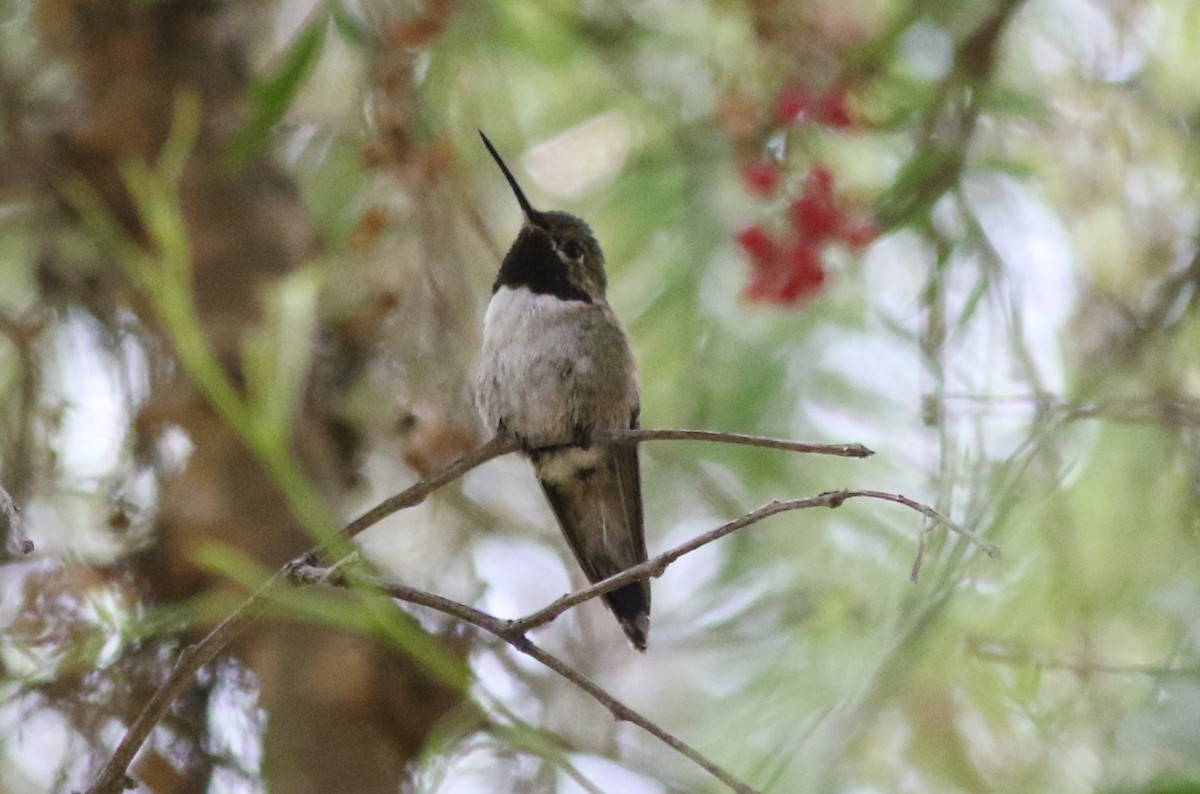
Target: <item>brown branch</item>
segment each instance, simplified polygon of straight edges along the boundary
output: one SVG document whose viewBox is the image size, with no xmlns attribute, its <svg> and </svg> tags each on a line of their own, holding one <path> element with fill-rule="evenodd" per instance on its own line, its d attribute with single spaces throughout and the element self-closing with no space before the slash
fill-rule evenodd
<svg viewBox="0 0 1200 794">
<path fill-rule="evenodd" d="M 701 441 L 775 449 L 800 453 L 859 458 L 869 457 L 876 453 L 861 444 L 815 444 L 725 432 L 681 429 L 635 429 L 637 430 L 618 431 L 597 435 L 597 440 L 618 444 L 639 444 L 647 441 L 678 440 Z"/>
<path fill-rule="evenodd" d="M 581 689 L 607 709 L 616 720 L 628 722 L 641 728 L 692 761 L 739 794 L 757 794 L 756 790 L 741 781 L 682 740 L 614 697 L 603 688 L 559 658 L 537 646 L 521 633 L 514 633 L 513 622 L 500 619 L 462 603 L 406 586 L 375 581 L 374 586 L 394 599 L 434 609 L 477 627 L 501 639 L 518 651 L 534 659 Z M 292 570 L 293 580 L 307 584 L 326 584 L 337 587 L 349 587 L 350 583 L 342 574 L 311 566 L 300 566 Z"/>
<path fill-rule="evenodd" d="M 661 576 L 668 566 L 681 557 L 701 547 L 776 514 L 787 511 L 821 506 L 836 507 L 845 499 L 836 495 L 844 492 L 836 492 L 798 500 L 774 501 L 754 511 L 696 537 L 643 563 L 634 566 L 591 586 L 562 597 L 537 612 L 509 623 L 508 631 L 515 635 L 519 635 L 550 622 L 563 613 L 584 602 L 634 581 Z"/>
<path fill-rule="evenodd" d="M 518 450 L 519 446 L 516 441 L 505 437 L 497 436 L 488 442 L 462 456 L 431 477 L 417 483 L 400 493 L 386 499 L 349 523 L 341 532 L 347 538 L 354 538 L 363 531 L 396 512 L 420 504 L 429 494 L 462 477 L 471 470 L 492 459 Z M 315 549 L 288 565 L 307 564 Z"/>
<path fill-rule="evenodd" d="M 118 794 L 137 785 L 127 776 L 128 768 L 152 731 L 169 709 L 173 702 L 185 692 L 200 669 L 210 662 L 244 629 L 256 620 L 266 607 L 269 592 L 286 584 L 286 577 L 280 572 L 274 575 L 201 640 L 183 650 L 169 676 L 158 688 L 131 725 L 108 761 L 98 775 L 94 784 L 87 790 L 87 794 Z"/>
<path fill-rule="evenodd" d="M 604 689 L 590 680 L 558 658 L 535 645 L 525 637 L 518 640 L 505 640 L 519 652 L 529 656 L 574 684 L 606 708 L 616 720 L 625 721 L 638 726 L 692 761 L 739 794 L 756 794 L 756 790 L 736 778 L 683 741 L 608 694 Z"/>
<path fill-rule="evenodd" d="M 523 618 L 509 621 L 507 631 L 515 637 L 548 623 L 575 606 L 637 580 L 661 576 L 668 566 L 681 557 L 701 547 L 778 513 L 817 507 L 837 508 L 848 499 L 867 498 L 894 502 L 910 508 L 977 544 L 990 557 L 1000 557 L 1001 550 L 999 546 L 982 538 L 975 533 L 951 521 L 932 508 L 902 495 L 868 490 L 840 490 L 796 500 L 777 500 L 694 538 L 676 547 L 593 585 L 560 598 L 544 608 Z M 917 558 L 911 578 L 916 579 L 920 566 L 928 530 L 922 532 Z"/>
<path fill-rule="evenodd" d="M 920 533 L 918 541 L 918 548 L 915 556 L 910 575 L 910 580 L 914 583 L 918 582 L 919 575 L 922 568 L 927 548 L 928 540 L 932 533 L 933 526 L 926 526 Z"/>
<path fill-rule="evenodd" d="M 426 591 L 399 584 L 390 583 L 364 576 L 361 581 L 375 587 L 395 599 L 432 609 L 493 633 L 505 630 L 509 623 L 463 603 Z M 305 564 L 291 568 L 289 572 L 290 582 L 302 585 L 325 584 L 341 588 L 351 587 L 350 581 L 340 570 Z"/>
<path fill-rule="evenodd" d="M 846 498 L 861 497 L 889 501 L 909 507 L 975 544 L 991 558 L 999 558 L 1003 552 L 998 544 L 987 540 L 973 531 L 954 522 L 932 508 L 902 495 L 870 490 L 845 491 Z"/>
<path fill-rule="evenodd" d="M 174 668 L 131 725 L 87 794 L 117 794 L 128 787 L 127 769 L 155 726 L 203 666 L 213 660 L 237 634 L 261 615 L 271 593 L 289 577 L 311 565 L 319 550 L 315 548 L 286 565 L 200 641 L 184 650 Z M 498 436 L 443 468 L 440 472 L 383 501 L 346 525 L 341 532 L 347 538 L 352 538 L 392 514 L 420 503 L 432 492 L 460 478 L 471 470 L 492 459 L 519 450 L 519 445 L 512 439 Z M 756 446 L 806 453 L 864 457 L 874 453 L 860 445 L 819 445 L 725 433 L 688 430 L 631 430 L 600 434 L 594 440 L 610 443 L 638 443 L 656 440 L 697 440 Z M 455 603 L 429 594 L 419 596 L 413 591 L 413 599 L 426 596 L 437 601 L 426 605 L 437 610 Z"/>
<path fill-rule="evenodd" d="M 647 561 L 593 585 L 560 598 L 541 610 L 516 620 L 502 620 L 468 605 L 431 593 L 404 585 L 375 582 L 375 586 L 394 599 L 430 608 L 485 630 L 573 683 L 607 708 L 615 719 L 635 724 L 697 764 L 735 791 L 742 792 L 754 791 L 686 743 L 613 697 L 605 690 L 559 659 L 533 644 L 526 636 L 527 632 L 550 622 L 572 608 L 631 582 L 660 576 L 671 563 L 703 546 L 779 513 L 817 507 L 837 508 L 850 498 L 867 498 L 895 502 L 916 511 L 977 544 L 991 557 L 999 556 L 999 547 L 951 521 L 932 508 L 902 495 L 868 490 L 841 490 L 802 499 L 775 501 L 688 541 Z M 348 580 L 334 569 L 304 565 L 294 567 L 291 572 L 293 580 L 304 584 L 323 583 L 348 588 Z M 913 567 L 913 579 L 917 576 L 930 528 L 922 531 L 916 563 Z"/>
<path fill-rule="evenodd" d="M 860 444 L 817 444 L 723 432 L 679 429 L 633 429 L 596 433 L 592 441 L 617 444 L 638 444 L 649 441 L 678 440 L 703 441 L 775 449 L 800 453 L 862 458 L 871 456 L 875 452 Z M 404 491 L 385 500 L 348 524 L 342 532 L 348 538 L 352 538 L 392 514 L 420 503 L 432 492 L 461 477 L 472 469 L 494 458 L 519 450 L 519 444 L 510 438 L 497 436 L 487 443 L 461 457 L 432 477 L 417 483 Z M 310 553 L 297 559 L 294 564 L 312 564 Z"/>
</svg>

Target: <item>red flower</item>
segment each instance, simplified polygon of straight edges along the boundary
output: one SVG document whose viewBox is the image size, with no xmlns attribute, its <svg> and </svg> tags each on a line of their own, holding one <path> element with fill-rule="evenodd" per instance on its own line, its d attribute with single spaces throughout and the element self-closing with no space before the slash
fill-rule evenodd
<svg viewBox="0 0 1200 794">
<path fill-rule="evenodd" d="M 848 130 L 859 126 L 859 121 L 851 110 L 849 91 L 847 84 L 837 84 L 823 94 L 816 96 L 804 89 L 796 86 L 789 86 L 782 89 L 777 96 L 775 107 L 775 123 L 779 125 L 797 125 L 809 122 L 814 122 L 837 130 Z"/>
<path fill-rule="evenodd" d="M 761 267 L 767 266 L 779 256 L 779 249 L 776 243 L 761 226 L 753 226 L 744 230 L 737 235 L 736 239 L 739 244 L 755 264 Z"/>
<path fill-rule="evenodd" d="M 878 237 L 880 232 L 873 221 L 869 218 L 857 218 L 844 223 L 839 231 L 838 236 L 851 250 L 859 250 L 868 246 Z"/>
<path fill-rule="evenodd" d="M 793 305 L 820 292 L 825 286 L 827 275 L 822 262 L 822 253 L 827 244 L 840 242 L 855 250 L 863 248 L 875 240 L 879 232 L 872 219 L 863 215 L 851 214 L 837 200 L 834 188 L 834 174 L 826 165 L 817 162 L 811 169 L 804 182 L 801 193 L 790 206 L 793 233 L 778 241 L 759 225 L 748 227 L 738 234 L 736 240 L 751 260 L 751 274 L 744 293 L 747 300 L 784 305 Z"/>
<path fill-rule="evenodd" d="M 836 86 L 816 101 L 813 114 L 817 121 L 835 129 L 850 129 L 857 125 L 848 105 L 848 94 L 845 86 Z"/>
<path fill-rule="evenodd" d="M 790 306 L 807 297 L 817 294 L 823 286 L 826 273 L 821 263 L 821 251 L 810 242 L 799 240 L 784 252 L 774 241 L 768 239 L 770 247 L 768 254 L 761 257 L 751 257 L 750 282 L 746 284 L 745 295 L 747 300 Z M 756 240 L 758 235 L 752 235 L 751 239 Z M 747 231 L 761 231 L 756 228 Z"/>
<path fill-rule="evenodd" d="M 772 195 L 776 189 L 782 176 L 781 166 L 777 162 L 766 160 L 753 160 L 742 163 L 741 174 L 743 181 L 750 192 L 757 195 L 766 196 Z"/>
<path fill-rule="evenodd" d="M 822 163 L 817 163 L 812 168 L 806 180 L 805 187 L 805 192 L 817 193 L 825 196 L 832 197 L 834 178 L 832 171 L 827 166 Z"/>
<path fill-rule="evenodd" d="M 746 299 L 753 302 L 775 302 L 777 299 L 777 290 L 774 284 L 774 280 L 769 277 L 762 274 L 755 274 L 747 285 L 743 294 Z"/>
<path fill-rule="evenodd" d="M 808 241 L 815 244 L 826 240 L 836 235 L 843 222 L 842 212 L 835 204 L 833 192 L 833 176 L 827 167 L 817 164 L 811 171 L 805 181 L 802 194 L 791 205 L 793 227 Z"/>
<path fill-rule="evenodd" d="M 809 93 L 797 87 L 786 87 L 780 91 L 776 101 L 775 114 L 775 122 L 782 125 L 798 124 L 804 121 L 813 102 L 812 98 Z"/>
<path fill-rule="evenodd" d="M 778 303 L 782 302 L 780 295 L 782 290 L 788 279 L 788 273 L 777 266 L 769 269 L 754 269 L 744 291 L 744 295 L 749 301 L 768 303 Z"/>
<path fill-rule="evenodd" d="M 784 302 L 794 303 L 803 298 L 814 295 L 819 292 L 824 284 L 826 275 L 818 249 L 814 246 L 801 241 L 789 251 L 787 256 L 788 270 L 788 278 L 780 289 L 779 296 Z"/>
<path fill-rule="evenodd" d="M 835 235 L 841 224 L 841 215 L 827 197 L 805 194 L 796 199 L 791 206 L 793 225 L 806 239 L 814 243 L 822 242 Z"/>
<path fill-rule="evenodd" d="M 755 261 L 751 278 L 745 290 L 745 297 L 750 301 L 788 305 L 792 305 L 819 292 L 824 284 L 826 276 L 817 247 L 802 241 L 792 246 L 785 254 L 776 250 L 776 255 L 766 261 Z"/>
</svg>

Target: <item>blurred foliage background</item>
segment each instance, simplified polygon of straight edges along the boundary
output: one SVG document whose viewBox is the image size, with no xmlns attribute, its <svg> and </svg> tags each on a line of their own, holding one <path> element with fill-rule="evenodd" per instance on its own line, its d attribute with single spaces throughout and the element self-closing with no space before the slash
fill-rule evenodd
<svg viewBox="0 0 1200 794">
<path fill-rule="evenodd" d="M 645 426 L 715 429 L 869 445 L 879 454 L 861 462 L 681 442 L 642 447 L 649 547 L 656 553 L 771 500 L 854 486 L 899 492 L 928 503 L 1004 547 L 1001 560 L 934 530 L 918 581 L 909 578 L 924 525 L 917 514 L 880 502 L 782 515 L 686 557 L 656 581 L 650 652 L 638 657 L 594 601 L 532 637 L 755 787 L 772 792 L 1200 791 L 1200 215 L 1200 7 L 1185 0 L 899 0 L 562 2 L 110 0 L 0 1 L 0 483 L 14 498 L 36 552 L 22 556 L 10 525 L 0 578 L 0 789 L 17 793 L 83 790 L 181 650 L 244 598 L 247 587 L 328 530 L 483 441 L 467 389 L 491 281 L 520 213 L 475 131 L 486 130 L 538 206 L 572 210 L 591 222 L 609 258 L 610 299 L 638 350 Z M 384 615 L 365 594 L 315 588 L 253 626 L 171 711 L 131 770 L 140 792 L 690 792 L 723 790 L 698 768 L 507 647 L 421 609 Z M 362 536 L 363 555 L 387 577 L 517 618 L 582 583 L 523 460 L 497 460 Z"/>
</svg>

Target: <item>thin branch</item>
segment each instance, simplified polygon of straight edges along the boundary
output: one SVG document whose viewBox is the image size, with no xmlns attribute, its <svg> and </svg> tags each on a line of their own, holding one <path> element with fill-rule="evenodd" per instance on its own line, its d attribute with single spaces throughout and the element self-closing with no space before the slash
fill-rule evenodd
<svg viewBox="0 0 1200 794">
<path fill-rule="evenodd" d="M 841 490 L 803 499 L 776 501 L 692 539 L 647 561 L 593 585 L 560 598 L 548 606 L 521 619 L 505 621 L 465 604 L 405 585 L 376 582 L 376 586 L 392 598 L 436 610 L 487 631 L 570 681 L 607 708 L 614 718 L 635 724 L 685 756 L 738 792 L 753 791 L 686 743 L 613 697 L 605 690 L 559 659 L 533 644 L 526 636 L 527 632 L 550 622 L 572 608 L 631 582 L 660 576 L 671 563 L 703 546 L 779 513 L 817 507 L 837 508 L 850 498 L 869 498 L 893 502 L 910 508 L 974 542 L 993 558 L 1001 553 L 999 547 L 951 521 L 932 508 L 902 495 L 868 490 Z M 321 583 L 345 588 L 349 584 L 343 575 L 332 569 L 303 565 L 290 570 L 293 581 L 308 584 Z M 931 529 L 922 530 L 917 559 L 913 567 L 913 580 L 918 574 L 927 538 Z"/>
<path fill-rule="evenodd" d="M 683 741 L 608 694 L 604 689 L 556 657 L 535 645 L 525 637 L 519 640 L 507 640 L 511 646 L 520 652 L 529 656 L 573 683 L 606 708 L 616 720 L 628 722 L 638 726 L 692 761 L 739 794 L 757 794 L 756 790 L 736 778 Z"/>
<path fill-rule="evenodd" d="M 516 451 L 520 448 L 516 441 L 502 436 L 496 436 L 486 443 L 463 455 L 432 476 L 413 485 L 400 493 L 386 499 L 349 523 L 342 531 L 346 538 L 354 538 L 363 531 L 396 512 L 420 504 L 431 493 L 460 478 L 473 469 L 492 459 Z M 315 549 L 295 561 L 292 565 L 306 564 L 307 559 Z"/>
<path fill-rule="evenodd" d="M 701 547 L 776 514 L 787 511 L 821 506 L 833 508 L 841 504 L 845 497 L 836 497 L 831 493 L 799 500 L 775 501 L 694 538 L 645 562 L 632 567 L 591 586 L 562 597 L 537 612 L 509 623 L 508 632 L 518 635 L 551 622 L 565 612 L 586 601 L 635 581 L 660 576 L 672 562 Z"/>
<path fill-rule="evenodd" d="M 127 775 L 128 768 L 154 728 L 159 723 L 176 699 L 184 694 L 202 667 L 209 663 L 243 630 L 256 620 L 267 606 L 269 593 L 285 584 L 287 579 L 280 571 L 270 578 L 232 613 L 223 620 L 201 640 L 183 650 L 169 676 L 159 687 L 127 730 L 125 735 L 97 777 L 95 783 L 87 790 L 87 794 L 118 794 L 137 785 Z"/>
<path fill-rule="evenodd" d="M 493 633 L 506 630 L 508 622 L 463 603 L 425 591 L 399 584 L 390 583 L 364 576 L 363 581 L 375 587 L 395 599 L 432 609 Z M 338 570 L 306 564 L 293 567 L 289 572 L 289 581 L 302 585 L 323 584 L 343 588 L 350 587 L 349 579 Z"/>
<path fill-rule="evenodd" d="M 932 508 L 902 495 L 870 490 L 844 492 L 847 498 L 861 497 L 889 501 L 906 506 L 965 538 L 983 550 L 988 557 L 995 559 L 1001 557 L 1002 549 L 998 544 L 987 540 L 973 531 L 951 520 Z"/>
<path fill-rule="evenodd" d="M 860 444 L 817 444 L 723 432 L 679 429 L 632 429 L 596 433 L 592 440 L 598 443 L 635 444 L 652 441 L 687 440 L 711 442 L 775 449 L 805 454 L 819 454 L 845 457 L 862 458 L 871 456 L 875 452 Z M 496 436 L 489 442 L 462 456 L 432 477 L 417 483 L 400 493 L 388 498 L 347 525 L 342 533 L 350 539 L 396 512 L 419 504 L 431 493 L 461 477 L 474 468 L 494 458 L 519 450 L 521 445 L 508 437 Z M 311 564 L 312 560 L 309 555 L 303 555 L 294 564 Z"/>
<path fill-rule="evenodd" d="M 923 564 L 929 538 L 932 534 L 933 526 L 931 525 L 923 528 L 919 536 L 917 553 L 916 552 L 910 575 L 910 580 L 914 583 L 918 582 L 919 575 Z"/>
<path fill-rule="evenodd" d="M 523 635 L 513 633 L 513 622 L 500 619 L 467 605 L 407 586 L 374 581 L 380 591 L 397 600 L 431 608 L 475 626 L 501 639 L 518 651 L 534 659 L 584 691 L 608 710 L 616 720 L 628 722 L 641 728 L 692 761 L 739 794 L 758 794 L 756 790 L 741 781 L 682 740 L 614 697 L 603 688 L 556 656 L 540 648 Z M 311 566 L 301 566 L 292 570 L 293 580 L 308 584 L 319 583 L 339 587 L 350 587 L 346 578 L 339 573 Z"/>
<path fill-rule="evenodd" d="M 117 794 L 128 787 L 127 769 L 155 726 L 174 702 L 187 688 L 200 669 L 215 658 L 237 634 L 261 615 L 268 602 L 268 596 L 287 579 L 311 566 L 319 550 L 315 548 L 287 564 L 200 641 L 184 650 L 174 668 L 137 717 L 100 773 L 88 794 Z M 349 540 L 393 513 L 420 503 L 432 492 L 460 478 L 473 469 L 492 459 L 519 450 L 515 440 L 498 436 L 448 465 L 436 474 L 385 500 L 345 526 L 341 532 Z M 803 453 L 864 457 L 874 453 L 860 445 L 819 445 L 724 433 L 687 430 L 628 430 L 596 435 L 595 441 L 610 443 L 638 443 L 657 440 L 697 440 L 756 446 Z M 419 596 L 433 599 L 426 606 L 444 611 L 456 603 L 414 590 L 408 594 L 414 604 Z M 511 635 L 513 630 L 506 622 L 504 631 Z M 464 612 L 461 619 L 471 622 Z"/>
<path fill-rule="evenodd" d="M 563 613 L 584 602 L 638 580 L 661 576 L 668 566 L 681 557 L 703 546 L 779 513 L 818 507 L 838 508 L 848 499 L 865 498 L 889 501 L 909 507 L 950 530 L 967 538 L 982 548 L 989 557 L 995 558 L 1001 555 L 1000 547 L 943 516 L 934 509 L 902 495 L 868 490 L 840 490 L 796 500 L 777 500 L 694 538 L 643 563 L 636 565 L 591 586 L 561 597 L 546 607 L 525 617 L 509 622 L 507 630 L 514 637 L 551 622 Z M 914 581 L 918 573 L 927 531 L 923 531 L 917 558 L 912 574 Z"/>
<path fill-rule="evenodd" d="M 681 429 L 635 429 L 637 430 L 618 431 L 597 435 L 597 439 L 616 444 L 638 444 L 649 441 L 678 440 L 701 441 L 775 449 L 800 453 L 859 458 L 871 457 L 875 452 L 861 444 L 815 444 L 725 432 Z"/>
</svg>

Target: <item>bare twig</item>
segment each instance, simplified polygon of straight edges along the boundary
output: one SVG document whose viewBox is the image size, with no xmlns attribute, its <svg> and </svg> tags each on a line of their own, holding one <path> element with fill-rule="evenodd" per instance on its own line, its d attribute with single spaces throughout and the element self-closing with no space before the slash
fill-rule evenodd
<svg viewBox="0 0 1200 794">
<path fill-rule="evenodd" d="M 756 794 L 756 790 L 736 778 L 683 741 L 608 694 L 605 690 L 556 657 L 535 645 L 525 637 L 518 641 L 508 640 L 509 644 L 522 653 L 529 656 L 573 683 L 596 700 L 608 710 L 615 719 L 637 725 L 692 761 L 739 794 Z"/>
<path fill-rule="evenodd" d="M 867 490 L 843 490 L 823 493 L 813 497 L 791 500 L 777 500 L 690 540 L 641 564 L 634 566 L 591 586 L 561 597 L 546 607 L 528 616 L 509 622 L 507 630 L 510 634 L 519 635 L 546 624 L 577 605 L 634 581 L 661 576 L 668 566 L 681 557 L 703 546 L 778 513 L 818 507 L 837 508 L 848 499 L 867 498 L 894 502 L 912 509 L 979 545 L 989 557 L 998 557 L 1001 551 L 999 546 L 982 538 L 975 533 L 951 521 L 932 508 L 901 495 Z M 927 531 L 923 531 L 916 564 L 913 570 L 914 580 L 918 572 Z"/>
<path fill-rule="evenodd" d="M 703 441 L 775 449 L 800 453 L 859 458 L 869 457 L 876 453 L 861 444 L 816 444 L 724 432 L 680 429 L 637 429 L 598 434 L 596 439 L 619 444 L 638 444 L 648 441 L 673 440 Z"/>
<path fill-rule="evenodd" d="M 261 615 L 271 594 L 290 577 L 312 565 L 318 550 L 314 549 L 287 564 L 199 642 L 185 649 L 175 667 L 132 724 L 87 794 L 119 794 L 129 782 L 126 772 L 130 763 L 175 699 L 184 691 L 201 668 L 217 656 L 238 633 Z M 460 478 L 474 468 L 494 458 L 519 450 L 519 445 L 511 438 L 497 437 L 453 462 L 436 474 L 387 499 L 349 523 L 341 532 L 347 538 L 352 538 L 393 513 L 420 503 L 432 492 Z M 860 445 L 819 445 L 725 433 L 688 430 L 627 430 L 596 435 L 595 441 L 609 443 L 638 443 L 657 440 L 697 440 L 756 446 L 806 453 L 864 457 L 874 453 Z M 430 594 L 411 591 L 407 600 L 418 603 L 417 598 L 430 598 L 426 606 L 445 611 L 456 603 Z M 716 538 L 782 510 L 775 510 L 734 526 Z M 615 587 L 638 576 L 621 579 L 627 572 L 600 584 Z M 515 638 L 514 628 L 505 623 L 504 633 Z M 480 616 L 473 611 L 458 616 L 470 623 L 469 615 Z"/>
<path fill-rule="evenodd" d="M 702 441 L 776 449 L 800 453 L 860 458 L 871 456 L 875 452 L 860 444 L 816 444 L 722 432 L 679 429 L 633 429 L 596 433 L 592 441 L 617 444 L 638 444 L 649 441 L 680 440 Z M 436 474 L 385 500 L 350 523 L 342 532 L 346 537 L 352 538 L 392 514 L 420 503 L 431 493 L 461 477 L 472 469 L 492 459 L 518 450 L 520 445 L 510 438 L 497 436 L 487 443 L 461 457 Z M 296 564 L 308 564 L 313 561 L 307 555 L 297 559 Z"/>
<path fill-rule="evenodd" d="M 843 491 L 796 500 L 775 501 L 688 541 L 641 564 L 634 566 L 589 587 L 561 597 L 546 607 L 526 617 L 510 622 L 508 631 L 514 634 L 521 634 L 550 622 L 565 612 L 584 602 L 634 581 L 660 576 L 672 562 L 701 547 L 776 514 L 787 511 L 821 506 L 836 507 L 844 500 Z"/>
<path fill-rule="evenodd" d="M 471 470 L 492 459 L 518 450 L 519 446 L 516 441 L 505 437 L 498 436 L 462 456 L 431 477 L 417 483 L 400 493 L 386 499 L 349 523 L 341 533 L 347 538 L 352 538 L 387 517 L 401 510 L 418 505 L 431 493 L 460 478 Z M 304 564 L 311 551 L 292 564 Z"/>
<path fill-rule="evenodd" d="M 981 549 L 991 558 L 999 558 L 1003 552 L 998 544 L 987 540 L 971 530 L 956 523 L 932 508 L 902 495 L 870 490 L 844 492 L 847 498 L 859 497 L 890 501 L 907 507 L 946 527 L 953 532 L 969 540 Z"/>
<path fill-rule="evenodd" d="M 503 620 L 464 604 L 403 585 L 374 582 L 379 589 L 394 599 L 431 608 L 475 626 L 503 640 L 519 652 L 532 658 L 580 688 L 607 709 L 615 719 L 636 725 L 657 738 L 704 769 L 738 794 L 756 794 L 756 790 L 741 781 L 682 740 L 614 697 L 603 688 L 557 657 L 534 644 L 522 634 L 514 633 L 512 621 Z M 330 574 L 328 569 L 304 566 L 292 570 L 294 580 L 306 583 L 322 583 L 340 587 L 349 587 L 349 581 L 339 573 Z M 640 577 L 645 578 L 648 574 L 643 570 Z"/>
<path fill-rule="evenodd" d="M 520 652 L 533 658 L 579 687 L 607 708 L 615 718 L 635 724 L 696 763 L 737 792 L 753 791 L 686 743 L 613 697 L 605 690 L 559 659 L 533 644 L 525 635 L 528 631 L 546 624 L 578 605 L 634 581 L 660 576 L 671 563 L 703 546 L 779 513 L 817 507 L 837 508 L 850 498 L 870 498 L 894 502 L 910 508 L 971 540 L 993 557 L 1000 553 L 999 547 L 949 520 L 930 507 L 898 494 L 861 490 L 841 490 L 803 499 L 776 501 L 692 539 L 647 561 L 593 585 L 560 598 L 548 606 L 521 619 L 505 621 L 465 604 L 408 586 L 378 582 L 377 586 L 392 598 L 436 610 L 482 629 L 500 638 Z M 292 580 L 304 583 L 325 583 L 342 587 L 349 586 L 346 578 L 332 569 L 305 565 L 292 568 Z M 926 539 L 931 529 L 922 530 L 917 560 L 913 568 L 914 579 L 918 573 Z"/>
<path fill-rule="evenodd" d="M 130 764 L 154 728 L 166 713 L 173 702 L 185 692 L 200 669 L 210 662 L 243 630 L 259 617 L 268 603 L 267 594 L 287 583 L 284 574 L 280 572 L 274 575 L 200 641 L 184 649 L 167 679 L 159 687 L 127 730 L 125 735 L 97 777 L 96 782 L 87 790 L 87 794 L 118 794 L 137 785 L 126 774 Z"/>
<path fill-rule="evenodd" d="M 929 538 L 932 534 L 933 526 L 931 525 L 924 527 L 919 536 L 918 545 L 910 575 L 910 580 L 915 583 L 918 581 L 919 575 L 923 564 Z"/>
</svg>

